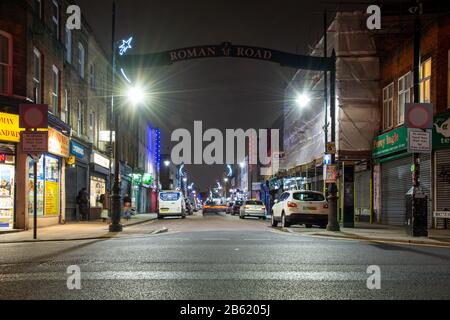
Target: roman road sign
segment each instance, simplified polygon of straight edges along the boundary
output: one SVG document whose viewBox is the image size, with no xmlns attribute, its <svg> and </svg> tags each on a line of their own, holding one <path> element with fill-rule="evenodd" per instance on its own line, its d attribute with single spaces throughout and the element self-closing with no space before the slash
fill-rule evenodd
<svg viewBox="0 0 450 320">
<path fill-rule="evenodd" d="M 309 70 L 326 71 L 332 71 L 335 67 L 335 57 L 329 57 L 329 58 L 300 55 L 264 48 L 240 45 L 234 45 L 228 41 L 218 45 L 210 45 L 176 49 L 163 52 L 138 55 L 126 55 L 120 56 L 119 61 L 120 67 L 125 68 L 145 68 L 157 66 L 170 65 L 176 62 L 184 61 L 203 58 L 242 58 L 260 60 L 277 63 L 283 66 Z"/>
</svg>

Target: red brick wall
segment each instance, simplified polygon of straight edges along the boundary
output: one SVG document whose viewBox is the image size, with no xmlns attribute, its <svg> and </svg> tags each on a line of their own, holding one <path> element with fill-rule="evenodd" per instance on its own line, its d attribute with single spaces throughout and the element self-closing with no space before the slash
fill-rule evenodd
<svg viewBox="0 0 450 320">
<path fill-rule="evenodd" d="M 0 0 L 0 30 L 11 34 L 13 38 L 13 95 L 24 97 L 26 94 L 26 79 L 27 57 L 27 45 L 26 41 L 27 33 L 27 21 L 25 7 L 23 1 L 11 0 Z"/>
<path fill-rule="evenodd" d="M 448 52 L 450 44 L 450 15 L 436 20 L 425 28 L 422 35 L 422 53 L 422 62 L 431 57 L 432 61 L 431 98 L 436 113 L 442 112 L 447 109 L 448 81 Z M 409 71 L 413 71 L 413 39 L 409 38 L 407 41 L 399 41 L 398 46 L 393 51 L 389 52 L 380 58 L 381 89 L 394 81 L 394 105 L 398 105 L 398 79 L 404 75 Z M 382 108 L 382 92 L 380 92 L 380 99 L 381 103 L 380 108 Z M 397 117 L 396 111 L 393 118 Z"/>
</svg>

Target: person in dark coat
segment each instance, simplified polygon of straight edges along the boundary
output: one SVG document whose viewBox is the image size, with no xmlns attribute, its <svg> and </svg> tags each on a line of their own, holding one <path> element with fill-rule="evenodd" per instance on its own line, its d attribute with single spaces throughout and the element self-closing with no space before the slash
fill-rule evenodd
<svg viewBox="0 0 450 320">
<path fill-rule="evenodd" d="M 127 221 L 128 220 L 129 220 L 131 216 L 131 208 L 132 202 L 131 198 L 127 193 L 123 199 L 124 208 L 123 211 L 123 215 Z"/>
<path fill-rule="evenodd" d="M 89 196 L 87 192 L 86 188 L 82 188 L 79 192 L 77 198 L 77 203 L 79 207 L 79 212 L 81 217 L 81 221 L 87 221 L 89 216 Z"/>
</svg>

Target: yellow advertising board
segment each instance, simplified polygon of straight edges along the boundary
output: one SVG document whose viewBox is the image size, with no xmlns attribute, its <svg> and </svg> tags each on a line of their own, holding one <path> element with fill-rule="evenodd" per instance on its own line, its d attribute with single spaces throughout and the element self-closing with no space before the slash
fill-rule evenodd
<svg viewBox="0 0 450 320">
<path fill-rule="evenodd" d="M 50 128 L 49 127 L 48 136 L 48 152 L 51 154 L 65 158 L 68 158 L 70 155 L 70 139 L 66 136 L 54 129 Z"/>
<path fill-rule="evenodd" d="M 58 215 L 59 213 L 59 184 L 58 182 L 46 181 L 45 184 L 45 215 Z"/>
<path fill-rule="evenodd" d="M 21 141 L 20 140 L 20 132 L 24 130 L 19 129 L 19 116 L 14 114 L 4 113 L 0 113 L 0 141 L 17 142 Z"/>
</svg>

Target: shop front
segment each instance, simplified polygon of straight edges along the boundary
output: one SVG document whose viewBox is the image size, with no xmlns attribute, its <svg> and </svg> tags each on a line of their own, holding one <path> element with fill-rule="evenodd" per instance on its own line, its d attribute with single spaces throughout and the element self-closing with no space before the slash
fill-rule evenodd
<svg viewBox="0 0 450 320">
<path fill-rule="evenodd" d="M 19 118 L 16 114 L 0 113 L 0 231 L 10 230 L 14 228 L 15 217 L 16 183 L 16 161 L 17 145 L 20 141 Z"/>
<path fill-rule="evenodd" d="M 354 183 L 355 193 L 354 197 L 355 209 L 355 219 L 360 222 L 373 222 L 371 194 L 372 194 L 372 173 L 369 162 L 362 162 L 354 166 Z"/>
<path fill-rule="evenodd" d="M 37 166 L 37 184 L 34 186 L 34 176 L 33 167 L 34 161 L 28 157 L 28 205 L 29 225 L 33 226 L 34 204 L 34 187 L 37 191 L 37 206 L 38 226 L 41 227 L 60 223 L 64 221 L 65 203 L 65 167 L 66 161 L 70 154 L 70 139 L 60 132 L 50 127 L 48 133 L 48 152 L 40 157 Z"/>
<path fill-rule="evenodd" d="M 433 140 L 434 160 L 434 176 L 433 178 L 434 182 L 435 200 L 433 206 L 433 224 L 436 229 L 450 229 L 450 113 L 444 113 L 446 114 L 436 115 L 434 122 Z"/>
<path fill-rule="evenodd" d="M 90 187 L 89 191 L 90 199 L 90 203 L 91 211 L 90 209 L 91 219 L 97 219 L 101 217 L 102 205 L 100 201 L 102 195 L 106 194 L 108 183 L 110 160 L 109 158 L 96 151 L 93 151 L 91 156 L 90 177 Z"/>
<path fill-rule="evenodd" d="M 66 172 L 66 208 L 65 217 L 66 221 L 78 221 L 80 217 L 76 200 L 77 196 L 81 189 L 86 188 L 89 192 L 89 168 L 90 154 L 91 152 L 90 147 L 73 138 L 70 142 L 70 156 L 67 161 Z"/>
<path fill-rule="evenodd" d="M 405 196 L 412 187 L 412 175 L 413 155 L 407 152 L 407 128 L 401 127 L 375 138 L 373 154 L 375 165 L 379 165 L 380 174 L 376 177 L 380 182 L 375 184 L 379 190 L 374 190 L 374 194 L 377 194 L 377 201 L 379 201 L 379 220 L 383 225 L 404 226 L 406 210 L 406 200 Z M 421 185 L 430 202 L 432 198 L 431 181 L 431 158 L 429 154 L 420 154 L 421 169 L 420 176 Z M 431 201 L 429 205 L 429 217 L 431 218 Z"/>
</svg>

